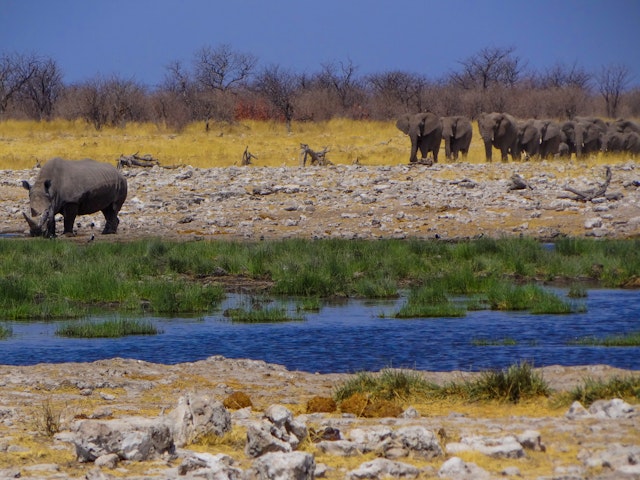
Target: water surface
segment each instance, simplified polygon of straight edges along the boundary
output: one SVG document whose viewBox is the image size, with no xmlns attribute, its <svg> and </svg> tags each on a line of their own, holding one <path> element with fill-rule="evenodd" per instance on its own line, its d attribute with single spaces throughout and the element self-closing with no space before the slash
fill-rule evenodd
<svg viewBox="0 0 640 480">
<path fill-rule="evenodd" d="M 376 371 L 389 366 L 438 371 L 499 369 L 526 360 L 537 366 L 603 364 L 630 369 L 640 369 L 640 348 L 571 346 L 571 340 L 588 336 L 602 337 L 640 331 L 640 292 L 631 290 L 590 290 L 586 299 L 578 300 L 587 306 L 587 312 L 567 315 L 533 315 L 523 312 L 475 311 L 462 318 L 404 319 L 380 318 L 394 313 L 405 300 L 385 301 L 350 300 L 339 304 L 325 305 L 320 312 L 303 314 L 306 320 L 274 324 L 243 324 L 230 322 L 221 313 L 239 299 L 232 295 L 219 310 L 204 318 L 150 318 L 164 333 L 153 336 L 138 336 L 113 339 L 69 339 L 54 335 L 60 322 L 6 322 L 13 330 L 14 336 L 0 342 L 0 364 L 29 365 L 44 362 L 85 362 L 116 357 L 133 358 L 152 362 L 169 364 L 196 361 L 216 354 L 231 358 L 250 358 L 283 365 L 289 369 L 323 373 L 338 372 Z M 514 346 L 474 346 L 474 339 L 500 340 L 506 338 L 517 341 Z"/>
</svg>

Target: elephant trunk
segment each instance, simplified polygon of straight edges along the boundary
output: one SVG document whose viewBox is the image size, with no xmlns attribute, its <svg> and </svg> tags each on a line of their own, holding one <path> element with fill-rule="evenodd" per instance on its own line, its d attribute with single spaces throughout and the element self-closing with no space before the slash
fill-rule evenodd
<svg viewBox="0 0 640 480">
<path fill-rule="evenodd" d="M 483 139 L 485 148 L 486 159 L 487 163 L 492 161 L 492 142 L 491 140 Z"/>
</svg>

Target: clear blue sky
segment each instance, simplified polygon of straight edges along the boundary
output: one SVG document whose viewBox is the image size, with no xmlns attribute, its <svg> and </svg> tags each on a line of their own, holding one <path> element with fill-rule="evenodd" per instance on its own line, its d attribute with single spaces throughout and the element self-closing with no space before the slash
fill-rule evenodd
<svg viewBox="0 0 640 480">
<path fill-rule="evenodd" d="M 260 66 L 278 64 L 297 73 L 316 73 L 324 62 L 350 60 L 358 67 L 358 75 L 396 70 L 427 75 L 430 79 L 438 79 L 459 67 L 458 63 L 485 47 L 516 47 L 515 54 L 527 61 L 530 68 L 540 72 L 558 62 L 577 65 L 591 72 L 611 63 L 624 63 L 633 74 L 632 85 L 640 85 L 640 0 L 438 0 L 77 0 L 0 0 L 0 52 L 35 53 L 53 58 L 62 69 L 65 83 L 79 82 L 100 74 L 116 74 L 152 86 L 161 82 L 167 65 L 176 59 L 190 64 L 195 52 L 205 46 L 230 45 L 234 51 L 256 55 Z"/>
</svg>

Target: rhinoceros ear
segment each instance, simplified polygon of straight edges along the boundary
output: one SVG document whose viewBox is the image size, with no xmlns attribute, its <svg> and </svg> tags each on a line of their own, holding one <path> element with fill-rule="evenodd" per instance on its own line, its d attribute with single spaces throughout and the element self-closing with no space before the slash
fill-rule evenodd
<svg viewBox="0 0 640 480">
<path fill-rule="evenodd" d="M 31 185 L 25 180 L 23 180 L 22 183 L 23 188 L 27 189 L 25 190 L 29 190 L 31 189 Z"/>
</svg>

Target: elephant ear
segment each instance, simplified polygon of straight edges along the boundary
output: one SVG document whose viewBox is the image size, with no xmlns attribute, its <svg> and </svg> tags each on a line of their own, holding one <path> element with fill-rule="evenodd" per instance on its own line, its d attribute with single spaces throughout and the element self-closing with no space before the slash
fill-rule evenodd
<svg viewBox="0 0 640 480">
<path fill-rule="evenodd" d="M 430 112 L 423 113 L 422 122 L 422 135 L 427 135 L 439 128 L 442 129 L 442 121 L 440 117 Z"/>
<path fill-rule="evenodd" d="M 404 133 L 409 135 L 410 125 L 410 115 L 406 114 L 401 116 L 397 119 L 396 126 L 396 127 Z"/>
</svg>

